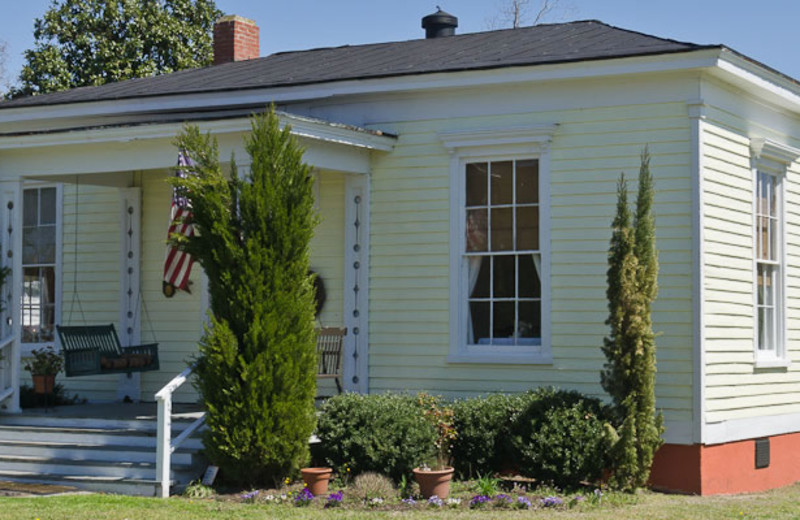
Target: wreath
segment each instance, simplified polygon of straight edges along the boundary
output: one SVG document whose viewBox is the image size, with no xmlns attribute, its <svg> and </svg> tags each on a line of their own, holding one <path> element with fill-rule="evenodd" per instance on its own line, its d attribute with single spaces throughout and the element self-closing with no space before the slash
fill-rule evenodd
<svg viewBox="0 0 800 520">
<path fill-rule="evenodd" d="M 315 317 L 319 317 L 326 301 L 326 291 L 323 278 L 319 274 L 312 270 L 309 270 L 308 274 L 313 277 L 313 284 L 315 299 Z"/>
</svg>

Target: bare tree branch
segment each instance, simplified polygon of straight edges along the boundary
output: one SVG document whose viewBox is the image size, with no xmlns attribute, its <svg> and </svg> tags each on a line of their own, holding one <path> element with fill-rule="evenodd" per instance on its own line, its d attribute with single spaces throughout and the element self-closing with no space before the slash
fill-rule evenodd
<svg viewBox="0 0 800 520">
<path fill-rule="evenodd" d="M 543 23 L 551 16 L 560 13 L 566 17 L 575 10 L 568 3 L 563 0 L 501 0 L 495 6 L 495 14 L 487 18 L 486 23 L 487 29 L 492 30 L 507 28 L 515 28 Z"/>
</svg>

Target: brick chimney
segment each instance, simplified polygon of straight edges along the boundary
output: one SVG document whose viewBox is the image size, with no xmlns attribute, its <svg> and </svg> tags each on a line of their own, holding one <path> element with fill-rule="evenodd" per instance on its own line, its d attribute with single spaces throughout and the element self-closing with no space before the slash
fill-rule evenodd
<svg viewBox="0 0 800 520">
<path fill-rule="evenodd" d="M 214 65 L 237 61 L 247 60 L 259 57 L 259 29 L 254 21 L 240 16 L 228 15 L 218 19 L 214 27 Z"/>
</svg>

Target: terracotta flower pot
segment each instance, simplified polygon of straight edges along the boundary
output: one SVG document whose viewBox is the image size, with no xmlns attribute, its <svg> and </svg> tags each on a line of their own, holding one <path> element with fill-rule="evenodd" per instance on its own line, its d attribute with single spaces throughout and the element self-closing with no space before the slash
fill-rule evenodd
<svg viewBox="0 0 800 520">
<path fill-rule="evenodd" d="M 323 495 L 327 492 L 330 478 L 332 474 L 332 468 L 322 467 L 301 468 L 302 477 L 307 486 L 307 488 L 314 496 Z"/>
<path fill-rule="evenodd" d="M 48 374 L 44 375 L 33 375 L 32 377 L 34 388 L 35 393 L 40 394 L 48 394 L 52 393 L 55 385 L 55 374 Z"/>
<path fill-rule="evenodd" d="M 427 499 L 434 495 L 442 499 L 447 498 L 450 490 L 450 485 L 454 472 L 454 468 L 450 467 L 440 470 L 424 470 L 416 467 L 413 471 L 415 477 L 419 485 L 420 493 L 423 498 Z"/>
</svg>

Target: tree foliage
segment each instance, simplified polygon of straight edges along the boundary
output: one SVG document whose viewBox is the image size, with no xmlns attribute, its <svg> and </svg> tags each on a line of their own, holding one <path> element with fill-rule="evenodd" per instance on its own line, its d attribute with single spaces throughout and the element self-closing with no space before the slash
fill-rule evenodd
<svg viewBox="0 0 800 520">
<path fill-rule="evenodd" d="M 210 65 L 213 58 L 212 36 L 213 24 L 223 14 L 216 7 L 213 0 L 53 0 L 43 17 L 35 20 L 34 27 L 35 47 L 25 52 L 25 63 L 19 78 L 20 86 L 11 92 L 12 97 L 47 93 L 76 87 L 100 85 L 111 82 L 166 73 L 184 69 Z"/>
<path fill-rule="evenodd" d="M 649 166 L 650 158 L 646 147 L 641 156 L 636 214 L 632 224 L 627 198 L 627 184 L 623 173 L 618 183 L 617 207 L 610 244 L 607 277 L 610 335 L 604 339 L 603 351 L 607 359 L 601 378 L 602 385 L 612 398 L 619 420 L 618 438 L 612 451 L 614 469 L 613 482 L 618 487 L 631 490 L 646 485 L 655 452 L 662 445 L 663 417 L 655 408 L 656 345 L 652 325 L 651 306 L 657 295 L 658 260 L 655 245 L 655 223 L 653 213 L 654 186 Z"/>
<path fill-rule="evenodd" d="M 185 193 L 192 206 L 195 237 L 172 236 L 173 243 L 184 248 L 202 265 L 208 277 L 212 318 L 201 342 L 196 385 L 206 403 L 208 427 L 206 452 L 212 462 L 220 467 L 227 481 L 250 485 L 266 482 L 272 484 L 301 467 L 309 458 L 308 443 L 315 424 L 316 360 L 312 279 L 308 276 L 310 243 L 316 223 L 310 168 L 302 162 L 303 151 L 286 128 L 281 130 L 274 110 L 263 116 L 254 116 L 245 148 L 251 159 L 250 173 L 240 177 L 233 159 L 230 178 L 223 175 L 215 139 L 201 135 L 197 127 L 187 127 L 176 142 L 187 153 L 195 163 L 186 179 L 175 178 L 173 183 Z"/>
</svg>

